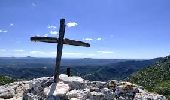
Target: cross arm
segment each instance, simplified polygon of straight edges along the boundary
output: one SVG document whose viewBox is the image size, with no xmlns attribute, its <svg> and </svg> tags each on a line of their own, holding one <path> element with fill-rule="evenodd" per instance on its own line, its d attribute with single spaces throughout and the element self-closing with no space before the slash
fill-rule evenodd
<svg viewBox="0 0 170 100">
<path fill-rule="evenodd" d="M 31 37 L 31 41 L 35 41 L 36 43 L 36 41 L 40 42 L 53 43 L 58 43 L 58 38 L 52 37 Z M 90 44 L 88 43 L 84 43 L 86 42 L 72 40 L 66 38 L 63 40 L 63 44 L 74 45 L 75 46 L 79 46 L 90 47 Z"/>
<path fill-rule="evenodd" d="M 90 47 L 90 44 L 88 43 L 84 43 L 86 42 L 72 40 L 65 38 L 64 40 L 64 44 L 74 45 L 75 46 L 79 46 Z"/>
<path fill-rule="evenodd" d="M 30 41 L 38 42 L 36 41 L 40 42 L 53 43 L 58 43 L 58 38 L 52 37 L 38 37 L 37 36 L 29 38 L 32 40 Z"/>
</svg>

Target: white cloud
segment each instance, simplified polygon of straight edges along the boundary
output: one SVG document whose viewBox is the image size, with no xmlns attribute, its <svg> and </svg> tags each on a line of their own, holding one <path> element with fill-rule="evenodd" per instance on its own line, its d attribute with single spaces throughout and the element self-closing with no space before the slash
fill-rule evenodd
<svg viewBox="0 0 170 100">
<path fill-rule="evenodd" d="M 63 55 L 81 55 L 83 53 L 71 52 L 64 52 Z"/>
<path fill-rule="evenodd" d="M 89 53 L 91 54 L 86 54 L 87 57 L 93 57 L 97 54 Z"/>
<path fill-rule="evenodd" d="M 83 38 L 83 40 L 88 41 L 96 40 L 99 41 L 103 39 L 99 37 L 99 38 L 94 39 L 96 38 Z"/>
<path fill-rule="evenodd" d="M 58 52 L 56 51 L 51 51 L 50 53 L 54 54 Z"/>
<path fill-rule="evenodd" d="M 66 26 L 70 27 L 74 27 L 78 25 L 76 22 L 70 22 L 66 24 L 68 25 Z"/>
<path fill-rule="evenodd" d="M 3 32 L 5 33 L 9 31 L 5 30 Z"/>
<path fill-rule="evenodd" d="M 14 24 L 12 23 L 10 23 L 10 26 L 14 26 Z"/>
<path fill-rule="evenodd" d="M 109 51 L 96 51 L 99 53 L 107 54 L 111 54 L 115 52 Z"/>
<path fill-rule="evenodd" d="M 42 36 L 47 37 L 48 37 L 48 34 L 45 34 Z"/>
<path fill-rule="evenodd" d="M 9 31 L 0 29 L 0 33 L 5 33 Z"/>
<path fill-rule="evenodd" d="M 38 34 L 34 36 L 39 37 L 41 36 Z"/>
<path fill-rule="evenodd" d="M 52 25 L 48 25 L 48 27 L 46 28 L 51 29 L 56 29 L 56 26 Z"/>
<path fill-rule="evenodd" d="M 91 38 L 83 38 L 83 40 L 90 41 L 94 40 Z"/>
<path fill-rule="evenodd" d="M 99 41 L 103 39 L 101 38 L 97 38 L 98 41 L 99 39 Z"/>
<path fill-rule="evenodd" d="M 36 57 L 55 57 L 56 56 L 55 52 L 46 51 L 36 50 L 32 50 L 34 51 L 30 51 L 27 53 L 31 56 Z"/>
<path fill-rule="evenodd" d="M 30 51 L 30 54 L 36 55 L 41 54 L 45 54 L 45 52 L 41 51 Z"/>
<path fill-rule="evenodd" d="M 73 52 L 64 52 L 61 54 L 66 55 L 81 55 L 83 53 Z M 49 54 L 54 55 L 56 55 L 58 53 L 55 51 L 51 52 L 49 52 Z"/>
<path fill-rule="evenodd" d="M 54 35 L 59 33 L 56 31 L 49 31 L 51 32 L 49 33 Z"/>
<path fill-rule="evenodd" d="M 13 51 L 17 52 L 23 52 L 25 50 L 19 49 L 17 49 Z"/>
<path fill-rule="evenodd" d="M 5 52 L 7 50 L 5 49 L 0 49 L 0 52 Z"/>
</svg>

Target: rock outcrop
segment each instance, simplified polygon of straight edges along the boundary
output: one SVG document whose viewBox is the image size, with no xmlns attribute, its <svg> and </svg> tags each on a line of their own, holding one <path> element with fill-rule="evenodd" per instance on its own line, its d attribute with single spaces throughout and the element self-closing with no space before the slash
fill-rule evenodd
<svg viewBox="0 0 170 100">
<path fill-rule="evenodd" d="M 115 80 L 111 80 L 107 82 L 95 81 L 91 81 L 85 80 L 80 77 L 73 76 L 71 77 L 66 76 L 68 75 L 61 74 L 60 77 L 60 81 L 57 83 L 53 83 L 53 78 L 51 77 L 46 77 L 38 78 L 28 81 L 15 82 L 1 86 L 0 87 L 0 100 L 167 100 L 165 96 L 153 93 L 148 92 L 145 90 L 140 86 L 127 82 L 119 81 Z"/>
</svg>

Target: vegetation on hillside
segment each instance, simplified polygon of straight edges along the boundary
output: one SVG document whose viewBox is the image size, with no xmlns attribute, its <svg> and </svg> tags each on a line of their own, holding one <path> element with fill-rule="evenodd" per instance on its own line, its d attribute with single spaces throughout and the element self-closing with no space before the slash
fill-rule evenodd
<svg viewBox="0 0 170 100">
<path fill-rule="evenodd" d="M 153 65 L 151 65 L 146 68 L 143 68 L 145 69 L 139 71 L 132 75 L 131 76 L 129 79 L 130 81 L 142 86 L 143 86 L 150 91 L 158 93 L 166 96 L 170 99 L 170 56 L 169 56 L 162 58 L 157 62 Z"/>
<path fill-rule="evenodd" d="M 0 75 L 0 85 L 3 85 L 14 82 L 14 79 L 11 78 L 7 76 Z"/>
<path fill-rule="evenodd" d="M 71 68 L 71 75 L 79 76 L 85 79 L 93 81 L 93 80 L 97 81 L 105 81 L 114 79 L 118 80 L 122 80 L 127 78 L 128 77 L 133 73 L 141 69 L 146 66 L 150 65 L 154 63 L 156 59 L 146 60 L 138 60 L 110 59 L 63 59 L 63 64 L 61 65 L 67 65 L 65 66 L 61 66 L 61 73 L 65 73 L 66 75 L 66 68 Z M 0 71 L 1 75 L 10 76 L 11 76 L 16 79 L 24 79 L 28 80 L 39 77 L 52 76 L 53 76 L 55 60 L 53 59 L 48 58 L 44 59 L 40 58 L 21 58 L 15 59 L 10 58 L 2 59 L 1 57 L 0 62 Z"/>
</svg>

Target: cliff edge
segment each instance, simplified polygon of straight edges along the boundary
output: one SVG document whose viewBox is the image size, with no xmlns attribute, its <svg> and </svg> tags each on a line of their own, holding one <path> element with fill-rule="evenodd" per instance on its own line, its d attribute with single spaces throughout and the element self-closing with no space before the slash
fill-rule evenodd
<svg viewBox="0 0 170 100">
<path fill-rule="evenodd" d="M 167 100 L 165 96 L 154 93 L 151 93 L 146 90 L 142 87 L 132 83 L 128 82 L 114 80 L 106 81 L 108 82 L 95 81 L 91 81 L 85 80 L 80 77 L 73 76 L 71 77 L 66 76 L 68 75 L 61 74 L 60 76 L 60 80 L 57 84 L 53 82 L 53 77 L 44 77 L 38 78 L 28 81 L 24 81 L 16 82 L 0 86 L 0 100 Z"/>
</svg>

